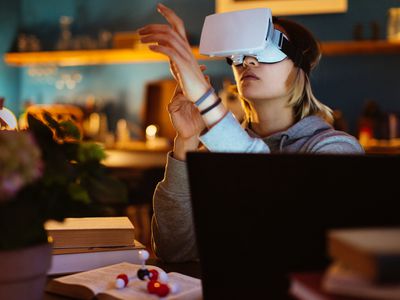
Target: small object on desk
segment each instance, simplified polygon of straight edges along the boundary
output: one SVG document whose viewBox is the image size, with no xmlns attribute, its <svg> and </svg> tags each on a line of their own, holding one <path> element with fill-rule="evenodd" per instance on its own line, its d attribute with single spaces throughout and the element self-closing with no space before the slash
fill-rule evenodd
<svg viewBox="0 0 400 300">
<path fill-rule="evenodd" d="M 119 274 L 116 278 L 115 283 L 115 287 L 118 289 L 122 289 L 127 287 L 130 281 L 137 279 L 139 279 L 142 281 L 148 281 L 147 286 L 147 291 L 151 294 L 155 294 L 160 297 L 164 297 L 171 293 L 173 294 L 179 292 L 179 285 L 176 283 L 168 283 L 168 275 L 162 270 L 151 269 L 147 269 L 145 265 L 145 261 L 149 258 L 149 253 L 145 250 L 141 250 L 139 255 L 142 260 L 141 267 L 138 269 L 136 277 L 128 277 L 128 275 L 124 273 Z"/>
<path fill-rule="evenodd" d="M 149 271 L 150 275 L 149 273 L 149 278 L 152 280 L 157 280 L 159 277 L 159 272 L 157 270 L 151 269 Z"/>
<path fill-rule="evenodd" d="M 170 292 L 170 289 L 168 285 L 166 284 L 161 283 L 155 280 L 150 280 L 147 285 L 147 289 L 150 294 L 155 294 L 159 296 L 159 297 L 163 297 L 167 296 Z"/>
<path fill-rule="evenodd" d="M 118 264 L 57 278 L 51 279 L 46 287 L 46 292 L 72 297 L 76 299 L 85 299 L 90 300 L 95 298 L 101 300 L 145 299 L 150 296 L 147 287 L 148 283 L 138 279 L 136 275 L 141 266 L 140 264 L 133 264 L 125 262 Z M 172 298 L 176 300 L 183 299 L 194 299 L 192 300 L 202 299 L 202 295 L 201 280 L 180 273 L 170 272 L 168 276 L 171 282 L 179 284 L 179 288 L 172 284 L 168 284 L 169 293 L 175 292 Z M 115 279 L 118 274 L 125 274 L 130 279 L 128 285 L 122 289 L 118 289 L 111 283 L 115 283 Z M 154 283 L 155 289 L 159 284 L 158 296 L 163 295 L 168 290 L 160 283 Z M 155 266 L 150 267 L 162 273 L 161 269 Z M 166 299 L 171 298 L 167 295 Z"/>
<path fill-rule="evenodd" d="M 115 285 L 117 289 L 119 289 L 123 288 L 127 286 L 129 282 L 129 279 L 127 275 L 125 274 L 119 274 L 116 279 Z"/>
<path fill-rule="evenodd" d="M 139 252 L 139 256 L 142 261 L 142 264 L 144 267 L 145 263 L 145 262 L 149 257 L 150 256 L 148 251 L 144 250 Z"/>
<path fill-rule="evenodd" d="M 150 276 L 150 274 L 148 270 L 146 269 L 140 268 L 137 273 L 137 277 L 141 280 L 145 280 L 149 278 Z"/>
<path fill-rule="evenodd" d="M 168 284 L 168 276 L 163 270 L 159 271 L 155 269 L 147 269 L 145 266 L 145 262 L 149 257 L 149 253 L 145 250 L 140 251 L 140 255 L 142 262 L 141 268 L 137 271 L 137 276 L 140 280 L 144 281 L 148 280 L 147 287 L 147 291 L 151 294 L 155 294 L 160 297 L 164 297 L 171 293 L 175 293 L 179 291 L 179 285 L 176 283 L 172 283 Z"/>
<path fill-rule="evenodd" d="M 139 257 L 141 261 L 141 267 L 138 271 L 137 273 L 137 277 L 141 280 L 147 280 L 152 278 L 153 274 L 152 272 L 151 274 L 151 270 L 148 270 L 145 265 L 146 260 L 149 258 L 149 254 L 148 251 L 144 250 L 139 252 Z M 156 272 L 158 278 L 158 271 L 157 273 Z"/>
</svg>

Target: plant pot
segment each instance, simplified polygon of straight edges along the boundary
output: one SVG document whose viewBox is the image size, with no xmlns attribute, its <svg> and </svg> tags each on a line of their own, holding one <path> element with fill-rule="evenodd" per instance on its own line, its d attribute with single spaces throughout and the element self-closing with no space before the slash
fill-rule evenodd
<svg viewBox="0 0 400 300">
<path fill-rule="evenodd" d="M 51 264 L 52 246 L 50 243 L 46 243 L 21 249 L 6 251 L 0 251 L 0 264 L 1 268 L 0 277 L 0 299 L 15 300 L 25 299 L 36 300 L 43 299 L 44 289 L 46 282 L 47 272 Z"/>
</svg>

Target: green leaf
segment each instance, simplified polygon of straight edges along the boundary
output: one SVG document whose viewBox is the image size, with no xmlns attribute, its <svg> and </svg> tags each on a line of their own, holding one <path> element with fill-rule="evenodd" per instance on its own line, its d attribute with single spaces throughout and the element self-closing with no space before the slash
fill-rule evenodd
<svg viewBox="0 0 400 300">
<path fill-rule="evenodd" d="M 92 142 L 82 142 L 79 147 L 78 151 L 78 155 L 77 157 L 79 162 L 98 161 L 100 162 L 102 160 L 106 157 L 105 151 L 104 151 L 103 147 L 96 143 Z"/>
<path fill-rule="evenodd" d="M 81 133 L 79 129 L 76 125 L 76 124 L 69 120 L 67 121 L 63 121 L 59 123 L 60 128 L 63 134 L 63 138 L 70 138 L 78 140 L 82 139 L 81 138 Z"/>
<path fill-rule="evenodd" d="M 72 199 L 78 202 L 80 202 L 86 204 L 90 204 L 91 201 L 88 193 L 83 187 L 78 184 L 74 183 L 70 183 L 72 184 L 69 184 L 68 191 Z"/>
</svg>

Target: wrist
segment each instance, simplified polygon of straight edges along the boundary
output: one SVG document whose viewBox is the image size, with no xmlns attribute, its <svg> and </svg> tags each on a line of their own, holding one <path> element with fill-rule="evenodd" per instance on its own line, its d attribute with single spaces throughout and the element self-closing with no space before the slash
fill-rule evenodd
<svg viewBox="0 0 400 300">
<path fill-rule="evenodd" d="M 202 96 L 208 92 L 210 88 L 212 88 L 209 83 L 205 82 L 200 84 L 199 84 L 198 88 L 192 92 L 192 96 L 190 100 L 194 103 L 198 101 Z"/>
<path fill-rule="evenodd" d="M 209 129 L 215 125 L 225 117 L 228 112 L 227 108 L 220 101 L 217 105 L 206 113 L 202 115 L 203 119 L 206 124 L 207 128 Z M 219 100 L 214 100 L 217 101 Z"/>
<path fill-rule="evenodd" d="M 174 140 L 173 155 L 174 158 L 183 161 L 187 160 L 186 159 L 186 153 L 190 151 L 196 151 L 198 148 L 199 144 L 199 140 L 197 136 L 194 136 L 190 138 L 183 138 L 179 136 L 176 136 Z"/>
</svg>

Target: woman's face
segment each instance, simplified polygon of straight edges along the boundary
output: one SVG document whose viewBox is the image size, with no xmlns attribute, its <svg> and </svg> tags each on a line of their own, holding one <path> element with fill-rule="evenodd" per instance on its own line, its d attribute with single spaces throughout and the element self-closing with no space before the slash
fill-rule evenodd
<svg viewBox="0 0 400 300">
<path fill-rule="evenodd" d="M 281 98 L 287 95 L 289 86 L 288 79 L 294 67 L 292 60 L 286 58 L 280 62 L 271 64 L 265 63 L 259 63 L 254 57 L 245 57 L 242 65 L 232 67 L 237 85 L 238 91 L 241 96 L 250 101 L 270 99 Z M 280 30 L 282 28 L 275 28 Z"/>
</svg>

